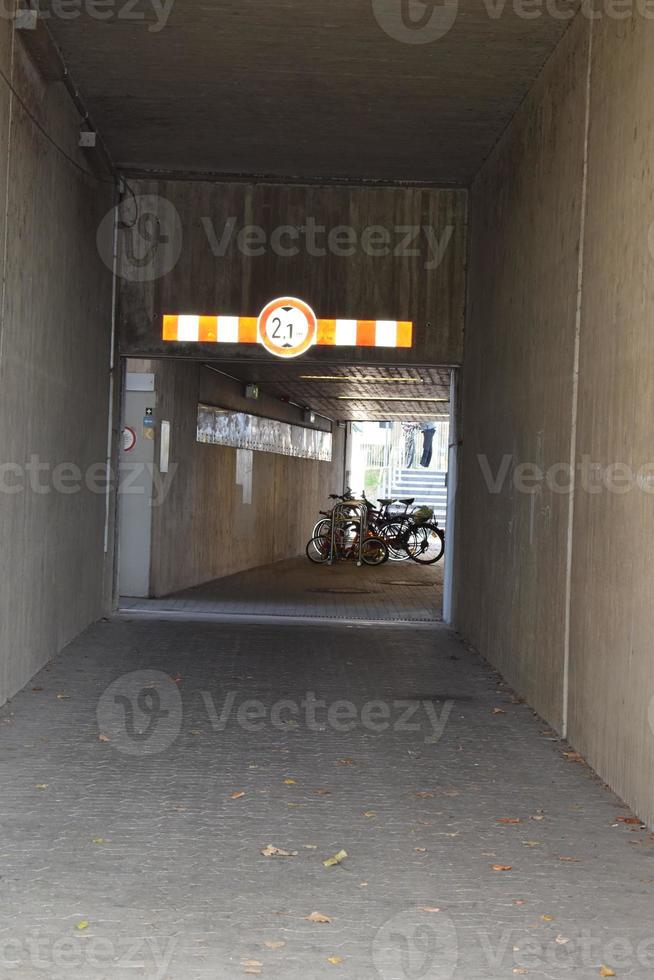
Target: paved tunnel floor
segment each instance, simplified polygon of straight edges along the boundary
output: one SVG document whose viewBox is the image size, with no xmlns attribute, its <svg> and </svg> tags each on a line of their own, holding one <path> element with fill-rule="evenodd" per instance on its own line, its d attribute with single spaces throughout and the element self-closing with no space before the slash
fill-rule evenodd
<svg viewBox="0 0 654 980">
<path fill-rule="evenodd" d="M 182 980 L 259 976 L 290 980 L 341 976 L 359 980 L 491 980 L 516 976 L 578 980 L 612 974 L 644 980 L 653 976 L 654 843 L 626 809 L 499 681 L 497 675 L 442 626 L 300 627 L 122 619 L 96 624 L 0 710 L 0 977 L 94 979 L 137 977 Z M 348 855 L 330 868 L 322 863 L 342 850 Z"/>
<path fill-rule="evenodd" d="M 304 617 L 330 619 L 438 622 L 441 618 L 443 587 L 443 561 L 429 567 L 413 562 L 388 562 L 379 567 L 358 567 L 349 561 L 330 565 L 315 565 L 305 557 L 299 557 L 235 574 L 155 600 L 121 598 L 121 609 L 128 611 L 207 614 L 256 617 Z"/>
</svg>

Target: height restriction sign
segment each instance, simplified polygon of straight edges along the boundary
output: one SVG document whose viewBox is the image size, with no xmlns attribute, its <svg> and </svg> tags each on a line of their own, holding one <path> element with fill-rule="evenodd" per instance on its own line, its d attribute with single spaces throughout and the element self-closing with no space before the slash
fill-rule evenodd
<svg viewBox="0 0 654 980">
<path fill-rule="evenodd" d="M 304 301 L 291 297 L 284 297 L 272 301 L 265 306 L 258 318 L 258 336 L 260 341 L 267 350 L 276 356 L 290 358 L 302 354 L 316 342 L 317 332 L 317 319 L 315 313 Z"/>
</svg>

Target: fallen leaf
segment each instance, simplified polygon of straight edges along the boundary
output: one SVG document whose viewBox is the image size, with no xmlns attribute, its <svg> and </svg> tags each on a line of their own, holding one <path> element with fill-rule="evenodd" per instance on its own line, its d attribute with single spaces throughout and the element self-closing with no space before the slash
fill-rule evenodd
<svg viewBox="0 0 654 980">
<path fill-rule="evenodd" d="M 70 699 L 70 696 L 64 693 L 57 693 L 56 698 L 62 700 Z"/>
<path fill-rule="evenodd" d="M 296 781 L 292 778 L 288 778 L 283 781 L 285 785 L 295 785 Z"/>
<path fill-rule="evenodd" d="M 246 975 L 261 975 L 263 965 L 260 961 L 253 959 L 242 959 L 241 964 Z"/>
<path fill-rule="evenodd" d="M 328 962 L 333 965 L 338 965 L 343 962 L 343 958 L 339 956 L 335 955 L 336 956 L 331 956 L 327 958 Z"/>
<path fill-rule="evenodd" d="M 421 906 L 418 910 L 428 913 L 437 913 L 441 911 L 440 908 L 436 907 L 426 906 Z"/>
<path fill-rule="evenodd" d="M 326 867 L 332 867 L 340 864 L 344 859 L 348 857 L 347 853 L 343 848 L 331 857 L 323 861 L 323 865 Z"/>
<path fill-rule="evenodd" d="M 33 687 L 32 690 L 34 692 L 39 692 L 43 691 L 43 687 L 37 686 L 35 687 Z"/>
<path fill-rule="evenodd" d="M 579 859 L 575 857 L 567 856 L 559 856 L 559 860 L 562 862 L 573 863 L 579 863 Z"/>
<path fill-rule="evenodd" d="M 239 799 L 245 796 L 245 792 L 243 791 L 237 791 L 230 795 L 229 799 L 234 800 Z"/>
<path fill-rule="evenodd" d="M 316 911 L 314 911 L 304 918 L 308 921 L 318 923 L 331 923 L 332 919 L 328 916 Z"/>
<path fill-rule="evenodd" d="M 432 791 L 419 791 L 415 793 L 416 797 L 423 799 L 429 798 L 433 798 L 436 794 Z"/>
<path fill-rule="evenodd" d="M 615 971 L 611 968 L 605 965 L 601 965 L 599 972 L 600 977 L 615 977 L 616 975 Z"/>
<path fill-rule="evenodd" d="M 415 847 L 414 849 L 417 853 L 421 853 L 422 854 L 427 852 L 426 849 L 427 848 L 419 847 Z"/>
<path fill-rule="evenodd" d="M 517 975 L 524 975 L 528 974 L 528 969 L 524 968 L 517 967 L 513 969 L 513 973 Z"/>
<path fill-rule="evenodd" d="M 40 790 L 44 790 L 48 788 L 49 784 L 41 783 L 43 784 L 36 784 L 36 788 Z"/>
<path fill-rule="evenodd" d="M 92 839 L 92 843 L 96 845 L 102 845 L 106 843 L 106 840 L 102 838 L 98 837 Z"/>
<path fill-rule="evenodd" d="M 266 857 L 292 857 L 297 856 L 298 852 L 296 851 L 289 851 L 269 845 L 267 845 L 260 853 Z"/>
<path fill-rule="evenodd" d="M 302 846 L 306 849 L 315 850 L 317 849 L 317 845 L 315 844 L 305 844 Z"/>
<path fill-rule="evenodd" d="M 541 920 L 545 922 L 550 922 L 554 921 L 554 917 L 550 915 L 541 915 Z"/>
<path fill-rule="evenodd" d="M 570 939 L 560 934 L 560 935 L 557 936 L 555 940 L 556 944 L 561 945 L 565 945 L 570 942 Z"/>
<path fill-rule="evenodd" d="M 530 817 L 531 820 L 536 821 L 543 821 L 544 819 L 544 815 L 534 815 Z"/>
<path fill-rule="evenodd" d="M 363 881 L 359 883 L 358 887 L 363 888 L 368 887 L 368 883 L 367 881 Z"/>
<path fill-rule="evenodd" d="M 105 743 L 109 742 L 110 740 L 109 736 L 103 733 L 100 733 L 98 737 L 99 741 Z"/>
<path fill-rule="evenodd" d="M 625 817 L 621 816 L 616 818 L 616 823 L 621 823 L 627 825 L 642 826 L 642 822 L 639 818 L 631 817 Z"/>
<path fill-rule="evenodd" d="M 529 847 L 531 848 L 542 845 L 541 844 L 541 842 L 531 840 L 527 841 L 523 841 L 523 846 Z"/>
<path fill-rule="evenodd" d="M 363 812 L 363 816 L 367 818 L 372 818 L 376 816 L 376 812 L 371 810 L 369 811 L 365 811 Z"/>
<path fill-rule="evenodd" d="M 505 817 L 498 820 L 498 823 L 508 825 L 521 824 L 521 818 L 515 818 Z"/>
<path fill-rule="evenodd" d="M 567 751 L 562 753 L 563 757 L 570 762 L 584 763 L 585 761 L 581 755 L 577 752 L 571 751 Z"/>
<path fill-rule="evenodd" d="M 491 866 L 491 869 L 495 872 L 507 872 L 512 870 L 512 866 L 497 864 Z"/>
<path fill-rule="evenodd" d="M 82 920 L 77 923 L 76 922 L 75 928 L 78 930 L 82 931 L 88 928 L 89 926 L 89 921 L 87 920 Z"/>
<path fill-rule="evenodd" d="M 314 790 L 314 795 L 324 796 L 326 795 L 330 795 L 331 791 L 328 790 L 323 788 L 319 788 L 319 789 Z"/>
<path fill-rule="evenodd" d="M 503 709 L 496 707 L 497 708 L 493 708 L 491 713 L 494 715 L 505 715 L 506 711 Z"/>
<path fill-rule="evenodd" d="M 263 942 L 266 948 L 274 951 L 283 947 L 286 945 L 286 941 L 280 940 L 267 940 Z"/>
<path fill-rule="evenodd" d="M 174 676 L 176 677 L 171 678 L 172 682 L 177 684 L 181 683 L 182 679 L 182 677 L 178 675 Z"/>
<path fill-rule="evenodd" d="M 354 764 L 353 759 L 349 758 L 344 758 L 337 760 L 337 764 L 345 766 L 353 765 Z"/>
</svg>

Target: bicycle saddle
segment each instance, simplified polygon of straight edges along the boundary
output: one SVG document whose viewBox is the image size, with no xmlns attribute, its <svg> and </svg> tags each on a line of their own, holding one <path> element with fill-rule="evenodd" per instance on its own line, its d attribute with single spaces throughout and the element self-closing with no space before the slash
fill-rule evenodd
<svg viewBox="0 0 654 980">
<path fill-rule="evenodd" d="M 393 503 L 393 498 L 378 498 L 378 503 L 382 505 L 382 506 L 386 506 L 392 503 Z"/>
<path fill-rule="evenodd" d="M 399 502 L 408 506 L 414 503 L 415 499 L 416 498 L 399 498 Z"/>
</svg>

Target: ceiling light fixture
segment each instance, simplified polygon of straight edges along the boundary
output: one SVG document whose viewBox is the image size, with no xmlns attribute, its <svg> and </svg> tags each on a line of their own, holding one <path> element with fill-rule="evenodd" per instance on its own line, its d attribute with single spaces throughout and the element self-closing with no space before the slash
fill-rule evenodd
<svg viewBox="0 0 654 980">
<path fill-rule="evenodd" d="M 416 397 L 406 396 L 353 396 L 340 395 L 336 396 L 337 400 L 384 402 L 393 401 L 408 402 L 406 401 L 425 403 L 449 403 L 449 398 Z"/>
<path fill-rule="evenodd" d="M 399 384 L 403 383 L 414 384 L 424 384 L 428 382 L 423 379 L 397 378 L 381 378 L 373 376 L 362 376 L 358 377 L 327 375 L 300 375 L 298 380 L 319 381 L 333 381 L 363 383 L 373 382 L 376 383 L 388 383 Z"/>
</svg>

